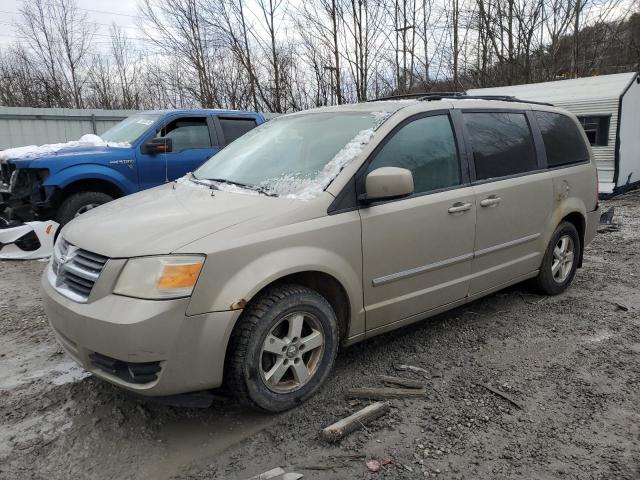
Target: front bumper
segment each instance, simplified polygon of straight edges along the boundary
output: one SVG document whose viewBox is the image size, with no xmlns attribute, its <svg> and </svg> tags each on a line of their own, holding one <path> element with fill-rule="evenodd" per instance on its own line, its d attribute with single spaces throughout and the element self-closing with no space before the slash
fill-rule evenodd
<svg viewBox="0 0 640 480">
<path fill-rule="evenodd" d="M 12 259 L 10 260 L 44 258 L 52 255 L 55 234 L 59 226 L 54 220 L 27 222 L 23 224 L 18 223 L 14 225 L 12 222 L 3 222 L 0 217 L 0 259 Z"/>
<path fill-rule="evenodd" d="M 160 301 L 144 300 L 114 295 L 106 295 L 92 302 L 83 304 L 74 302 L 61 295 L 50 286 L 45 273 L 42 283 L 45 310 L 58 341 L 72 358 L 84 368 L 98 377 L 131 391 L 147 396 L 163 396 L 215 388 L 222 384 L 225 357 L 229 336 L 241 311 L 216 312 L 190 316 L 185 315 L 189 298 Z M 140 366 L 158 365 L 160 369 L 150 377 L 123 374 L 128 364 L 133 365 L 133 371 Z M 118 367 L 110 371 L 104 357 L 118 362 Z M 140 382 L 149 378 L 154 378 L 150 381 Z"/>
</svg>

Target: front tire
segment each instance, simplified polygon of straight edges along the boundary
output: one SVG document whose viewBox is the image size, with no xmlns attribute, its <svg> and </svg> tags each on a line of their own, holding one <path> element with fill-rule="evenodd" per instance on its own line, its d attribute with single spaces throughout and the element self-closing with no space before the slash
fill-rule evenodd
<svg viewBox="0 0 640 480">
<path fill-rule="evenodd" d="M 105 203 L 112 201 L 114 197 L 102 192 L 90 192 L 81 192 L 73 194 L 66 198 L 59 207 L 56 217 L 56 221 L 60 224 L 60 228 L 81 214 Z"/>
<path fill-rule="evenodd" d="M 339 337 L 335 312 L 325 298 L 313 290 L 298 285 L 283 285 L 270 288 L 248 306 L 235 328 L 229 345 L 226 373 L 226 383 L 232 392 L 242 403 L 256 409 L 269 412 L 280 412 L 294 407 L 311 397 L 324 382 L 333 366 L 338 349 Z"/>
<path fill-rule="evenodd" d="M 536 282 L 539 290 L 549 295 L 556 295 L 562 293 L 567 289 L 574 279 L 581 254 L 582 244 L 576 227 L 571 222 L 562 222 L 556 229 L 553 234 L 544 256 L 540 270 Z"/>
</svg>

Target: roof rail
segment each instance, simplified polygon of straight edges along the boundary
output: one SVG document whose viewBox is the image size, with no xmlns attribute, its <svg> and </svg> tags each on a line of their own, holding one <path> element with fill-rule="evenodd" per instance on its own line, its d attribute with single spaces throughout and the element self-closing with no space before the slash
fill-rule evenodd
<svg viewBox="0 0 640 480">
<path fill-rule="evenodd" d="M 438 96 L 437 95 L 421 98 L 419 100 L 429 101 L 445 99 L 459 99 L 486 100 L 501 101 L 519 103 L 525 103 L 548 106 L 554 106 L 551 103 L 520 99 L 514 96 L 502 95 L 469 95 L 466 94 L 462 95 L 458 95 L 450 96 L 446 95 Z"/>
<path fill-rule="evenodd" d="M 462 96 L 467 94 L 464 92 L 417 92 L 415 93 L 408 93 L 389 96 L 382 97 L 372 100 L 368 100 L 368 102 L 389 100 L 408 99 L 414 99 L 421 100 L 426 97 L 435 96 L 443 96 L 448 98 L 456 96 Z"/>
<path fill-rule="evenodd" d="M 419 101 L 433 101 L 447 99 L 464 99 L 501 101 L 519 103 L 525 103 L 548 106 L 553 106 L 553 104 L 544 102 L 534 101 L 524 99 L 520 99 L 514 96 L 504 95 L 469 95 L 465 92 L 421 92 L 417 93 L 412 93 L 383 97 L 372 100 L 368 102 L 377 101 L 407 99 L 415 99 Z"/>
</svg>

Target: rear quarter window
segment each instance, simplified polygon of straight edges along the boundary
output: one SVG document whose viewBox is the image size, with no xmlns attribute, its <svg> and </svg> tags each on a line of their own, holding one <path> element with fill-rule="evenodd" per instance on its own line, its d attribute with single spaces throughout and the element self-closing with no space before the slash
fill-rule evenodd
<svg viewBox="0 0 640 480">
<path fill-rule="evenodd" d="M 463 116 L 467 135 L 472 149 L 476 174 L 476 180 L 483 180 L 520 174 L 537 170 L 538 168 L 536 153 L 530 128 L 525 114 L 513 112 L 465 112 Z"/>
<path fill-rule="evenodd" d="M 536 111 L 535 116 L 543 138 L 547 159 L 548 166 L 552 168 L 560 166 L 583 162 L 589 160 L 589 153 L 582 135 L 577 124 L 569 117 L 565 115 L 551 112 Z"/>
</svg>

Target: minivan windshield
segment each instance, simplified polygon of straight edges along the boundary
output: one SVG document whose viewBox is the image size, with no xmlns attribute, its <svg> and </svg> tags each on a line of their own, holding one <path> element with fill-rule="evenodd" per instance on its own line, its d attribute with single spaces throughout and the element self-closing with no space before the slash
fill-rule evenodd
<svg viewBox="0 0 640 480">
<path fill-rule="evenodd" d="M 135 114 L 129 117 L 115 125 L 101 135 L 100 136 L 105 142 L 122 143 L 127 143 L 132 144 L 152 125 L 159 119 L 160 115 L 144 113 L 145 114 Z"/>
<path fill-rule="evenodd" d="M 242 186 L 269 194 L 307 199 L 316 196 L 333 180 L 344 166 L 357 156 L 372 136 L 377 125 L 386 117 L 382 112 L 323 112 L 285 116 L 274 119 L 246 133 L 214 156 L 194 172 L 193 180 L 197 182 L 206 181 L 214 182 L 220 188 L 231 186 L 235 189 Z"/>
</svg>

